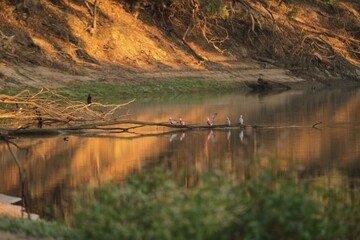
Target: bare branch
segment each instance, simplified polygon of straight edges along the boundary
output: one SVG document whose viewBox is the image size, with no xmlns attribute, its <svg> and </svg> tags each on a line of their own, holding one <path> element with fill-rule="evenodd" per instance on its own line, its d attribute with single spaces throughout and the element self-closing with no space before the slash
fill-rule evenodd
<svg viewBox="0 0 360 240">
<path fill-rule="evenodd" d="M 95 103 L 88 104 L 78 101 L 73 101 L 53 90 L 43 88 L 35 93 L 25 90 L 14 96 L 0 94 L 0 103 L 2 106 L 0 109 L 0 120 L 7 123 L 2 126 L 12 126 L 15 124 L 22 126 L 31 126 L 36 124 L 40 127 L 44 124 L 69 124 L 71 123 L 76 124 L 90 122 L 107 122 L 119 117 L 115 114 L 122 108 L 134 101 L 135 99 L 123 104 L 104 104 L 93 102 Z M 17 120 L 15 122 L 10 120 Z"/>
</svg>

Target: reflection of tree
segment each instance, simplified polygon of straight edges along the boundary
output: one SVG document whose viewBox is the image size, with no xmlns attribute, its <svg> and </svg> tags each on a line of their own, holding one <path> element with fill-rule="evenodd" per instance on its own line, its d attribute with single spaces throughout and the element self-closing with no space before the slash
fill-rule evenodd
<svg viewBox="0 0 360 240">
<path fill-rule="evenodd" d="M 22 139 L 18 140 L 18 145 L 23 149 L 15 149 L 14 151 L 22 163 L 27 175 L 32 211 L 47 216 L 60 215 L 64 216 L 72 207 L 72 192 L 80 188 L 84 185 L 97 186 L 110 180 L 119 179 L 123 179 L 129 174 L 141 167 L 141 162 L 146 160 L 142 153 L 134 154 L 138 149 L 142 149 L 150 156 L 158 154 L 162 146 L 155 138 L 137 139 L 128 140 L 116 139 L 95 138 L 91 137 L 81 138 L 70 136 L 68 141 L 64 141 L 62 137 L 42 139 Z M 18 191 L 20 184 L 17 177 L 17 170 L 15 162 L 7 161 L 0 162 L 3 173 L 0 177 L 1 184 L 0 188 L 0 192 L 18 195 Z M 9 152 L 4 145 L 0 145 L 3 148 L 2 155 L 5 160 L 11 157 Z M 30 149 L 24 150 L 27 146 L 33 146 Z"/>
<path fill-rule="evenodd" d="M 13 151 L 11 147 L 11 145 L 15 146 L 15 147 L 19 148 L 18 145 L 11 141 L 7 138 L 3 136 L 2 135 L 2 140 L 4 140 L 9 151 L 18 168 L 20 185 L 21 195 L 22 206 L 27 213 L 28 218 L 30 219 L 31 217 L 29 209 L 30 207 L 29 198 L 28 187 L 28 183 L 26 178 L 26 174 L 21 162 L 19 160 Z"/>
<path fill-rule="evenodd" d="M 26 209 L 32 212 L 43 213 L 49 210 L 47 208 L 55 203 L 50 201 L 52 200 L 52 195 L 56 195 L 57 191 L 55 187 L 59 180 L 64 180 L 59 175 L 64 172 L 64 167 L 63 163 L 69 161 L 67 152 L 69 149 L 63 148 L 60 141 L 53 145 L 49 139 L 38 140 L 36 139 L 33 141 L 26 141 L 22 140 L 18 141 L 18 148 L 16 148 L 14 152 L 10 151 L 3 151 L 3 157 L 6 159 L 16 154 L 18 160 L 21 164 L 22 174 L 20 172 L 21 180 L 17 182 L 14 166 L 9 160 L 2 164 L 2 169 L 4 169 L 4 175 L 0 177 L 3 178 L 2 183 L 3 188 L 1 191 L 11 192 L 16 195 L 20 193 L 16 190 L 19 189 L 25 192 L 20 195 L 25 195 L 24 199 L 25 203 Z M 56 149 L 57 158 L 64 162 L 56 161 L 49 162 L 47 158 L 51 155 L 47 153 L 53 151 Z M 61 201 L 56 201 L 54 202 L 58 203 Z M 43 209 L 40 212 L 39 209 Z"/>
</svg>

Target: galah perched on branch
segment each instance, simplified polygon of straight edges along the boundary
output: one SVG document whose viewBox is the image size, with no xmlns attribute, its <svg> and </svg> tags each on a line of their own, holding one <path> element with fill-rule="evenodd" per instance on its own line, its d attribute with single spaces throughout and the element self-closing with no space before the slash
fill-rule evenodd
<svg viewBox="0 0 360 240">
<path fill-rule="evenodd" d="M 173 125 L 177 124 L 177 121 L 173 119 L 171 118 L 173 117 L 169 117 L 169 123 Z"/>
<path fill-rule="evenodd" d="M 185 121 L 181 118 L 179 120 L 180 125 L 184 126 L 185 125 Z"/>
<path fill-rule="evenodd" d="M 210 127 L 211 125 L 212 127 L 214 120 L 218 114 L 216 111 L 210 118 L 208 116 L 207 119 L 207 123 Z"/>
<path fill-rule="evenodd" d="M 213 122 L 209 119 L 211 118 L 207 117 L 207 124 L 210 126 L 214 125 L 213 124 Z"/>
</svg>

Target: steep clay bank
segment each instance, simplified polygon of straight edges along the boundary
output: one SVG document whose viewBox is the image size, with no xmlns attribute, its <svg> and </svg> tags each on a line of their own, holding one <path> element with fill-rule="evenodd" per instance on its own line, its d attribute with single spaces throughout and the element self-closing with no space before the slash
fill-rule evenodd
<svg viewBox="0 0 360 240">
<path fill-rule="evenodd" d="M 172 12 L 171 18 L 158 18 L 150 13 L 151 5 L 142 4 L 136 16 L 132 14 L 126 1 L 101 1 L 98 6 L 97 28 L 90 31 L 91 15 L 88 8 L 82 2 L 58 0 L 49 2 L 33 1 L 26 5 L 9 1 L 0 3 L 0 22 L 5 23 L 0 26 L 0 88 L 50 87 L 55 88 L 83 84 L 99 83 L 122 84 L 137 84 L 147 81 L 194 79 L 231 82 L 244 87 L 244 81 L 256 81 L 259 77 L 288 84 L 294 87 L 332 86 L 355 84 L 360 82 L 360 57 L 359 53 L 360 19 L 359 7 L 351 1 L 338 1 L 333 5 L 324 4 L 321 0 L 278 5 L 276 1 L 269 0 L 270 6 L 266 9 L 255 1 L 249 1 L 250 10 L 239 4 L 233 6 L 227 5 L 227 10 L 230 14 L 227 20 L 216 20 L 219 25 L 213 29 L 209 25 L 207 30 L 226 29 L 225 39 L 220 33 L 214 37 L 225 40 L 214 45 L 204 38 L 201 29 L 193 28 L 187 35 L 185 43 L 180 37 L 187 31 L 191 10 L 185 8 L 179 12 Z M 171 11 L 182 6 L 171 5 L 166 11 Z M 199 60 L 196 54 L 202 56 L 205 60 Z M 210 24 L 214 25 L 214 21 L 209 18 Z M 180 0 L 173 3 L 181 4 Z"/>
</svg>

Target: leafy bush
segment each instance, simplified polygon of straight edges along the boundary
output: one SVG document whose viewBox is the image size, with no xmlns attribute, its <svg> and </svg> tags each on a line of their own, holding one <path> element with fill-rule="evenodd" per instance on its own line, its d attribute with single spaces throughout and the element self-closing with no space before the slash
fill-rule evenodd
<svg viewBox="0 0 360 240">
<path fill-rule="evenodd" d="M 74 237 L 72 229 L 66 227 L 60 223 L 43 221 L 43 220 L 34 221 L 26 219 L 18 219 L 6 217 L 0 217 L 0 231 L 5 231 L 24 234 L 28 236 L 41 237 L 59 238 L 63 239 L 66 238 L 70 239 Z"/>
<path fill-rule="evenodd" d="M 210 172 L 201 174 L 197 180 L 192 182 L 191 186 L 184 187 L 180 176 L 176 178 L 159 169 L 152 173 L 140 174 L 129 177 L 124 184 L 112 183 L 97 190 L 87 192 L 88 196 L 80 202 L 72 223 L 72 229 L 57 223 L 51 223 L 43 221 L 33 221 L 4 218 L 0 219 L 0 230 L 23 233 L 30 236 L 72 239 L 227 239 L 302 239 L 360 239 L 360 197 L 358 192 L 343 188 L 339 194 L 339 189 L 323 189 L 309 183 L 297 183 L 291 178 L 287 176 L 278 176 L 271 168 L 256 176 L 243 182 L 236 181 L 232 177 L 220 172 Z"/>
<path fill-rule="evenodd" d="M 225 19 L 229 17 L 229 12 L 226 5 L 227 2 L 223 0 L 200 0 L 200 5 L 203 11 L 207 16 L 212 17 L 221 17 L 219 18 Z"/>
<path fill-rule="evenodd" d="M 128 179 L 124 185 L 112 184 L 100 189 L 84 202 L 75 216 L 74 227 L 78 229 L 78 238 L 83 239 L 250 239 L 359 239 L 359 218 L 360 204 L 349 208 L 349 202 L 343 199 L 332 196 L 331 191 L 319 189 L 303 183 L 297 184 L 287 178 L 277 177 L 269 170 L 256 178 L 243 183 L 234 181 L 224 174 L 215 172 L 203 174 L 196 185 L 186 189 L 174 180 L 169 174 L 156 172 L 155 174 L 137 175 Z"/>
<path fill-rule="evenodd" d="M 276 179 L 269 171 L 252 181 L 247 187 L 248 195 L 244 198 L 247 207 L 245 212 L 238 216 L 240 224 L 234 224 L 231 229 L 238 238 L 245 239 L 259 239 L 263 240 L 268 239 L 331 239 L 333 232 L 326 232 L 322 231 L 325 219 L 321 212 L 321 204 L 312 196 L 310 187 L 303 184 L 296 185 L 294 182 L 289 182 L 283 179 Z"/>
<path fill-rule="evenodd" d="M 233 189 L 227 179 L 223 180 L 220 176 L 208 174 L 203 176 L 197 188 L 185 190 L 181 188 L 166 174 L 144 175 L 138 175 L 130 178 L 125 185 L 119 188 L 116 183 L 101 189 L 94 195 L 95 199 L 86 202 L 76 216 L 75 227 L 80 230 L 80 239 L 126 239 L 221 239 L 222 230 L 233 221 L 233 217 L 240 213 L 244 208 L 238 200 L 237 196 L 239 189 Z"/>
</svg>

